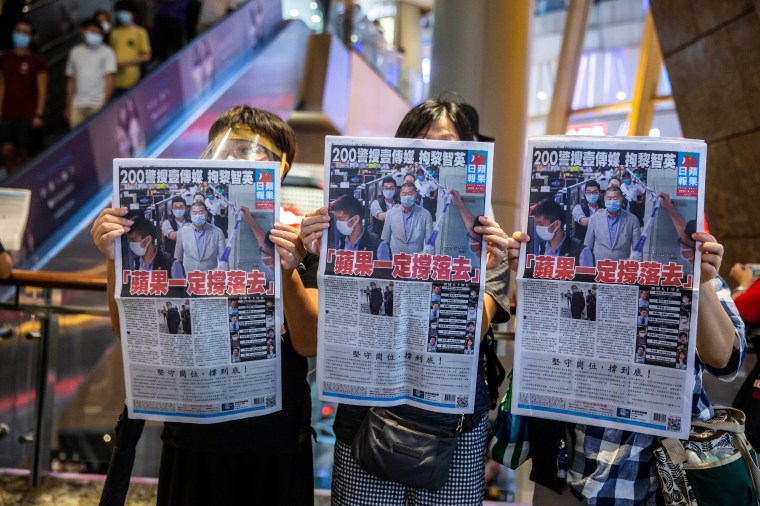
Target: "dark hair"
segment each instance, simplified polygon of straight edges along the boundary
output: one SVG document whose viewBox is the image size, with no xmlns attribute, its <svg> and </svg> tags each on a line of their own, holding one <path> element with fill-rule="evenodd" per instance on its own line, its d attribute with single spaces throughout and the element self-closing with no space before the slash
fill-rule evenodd
<svg viewBox="0 0 760 506">
<path fill-rule="evenodd" d="M 638 351 L 640 349 L 645 350 L 645 347 L 643 345 L 639 345 L 636 347 L 636 351 Z"/>
<path fill-rule="evenodd" d="M 680 331 L 678 337 L 680 338 L 682 335 L 686 337 L 688 340 L 688 335 L 687 333 L 682 331 L 681 333 Z"/>
<path fill-rule="evenodd" d="M 623 197 L 622 196 L 622 190 L 618 187 L 612 186 L 611 188 L 609 185 L 605 192 L 605 197 L 606 199 L 607 194 L 611 192 L 617 192 L 619 196 Z"/>
<path fill-rule="evenodd" d="M 388 176 L 383 179 L 381 184 L 383 185 L 387 183 L 393 183 L 395 187 L 396 186 L 397 186 L 395 179 L 392 177 Z"/>
<path fill-rule="evenodd" d="M 204 202 L 193 202 L 193 204 L 191 206 L 191 211 L 193 207 L 194 208 L 203 208 L 203 209 L 207 214 L 208 216 L 209 212 L 209 211 Z"/>
<path fill-rule="evenodd" d="M 119 0 L 113 5 L 114 12 L 119 11 L 127 11 L 133 14 L 136 12 L 135 4 L 129 0 Z"/>
<path fill-rule="evenodd" d="M 561 223 L 564 223 L 564 215 L 562 206 L 551 198 L 546 198 L 538 203 L 533 210 L 533 216 L 543 216 L 553 222 L 559 219 Z"/>
<path fill-rule="evenodd" d="M 451 122 L 458 135 L 460 140 L 469 141 L 475 139 L 469 122 L 461 104 L 450 100 L 438 99 L 428 99 L 410 110 L 401 121 L 394 137 L 401 138 L 414 138 L 425 135 L 432 123 L 444 117 Z"/>
<path fill-rule="evenodd" d="M 584 191 L 590 187 L 595 187 L 599 190 L 601 191 L 601 188 L 599 183 L 595 180 L 590 180 L 586 182 L 585 186 Z"/>
<path fill-rule="evenodd" d="M 95 18 L 87 18 L 81 23 L 80 27 L 83 29 L 92 28 L 96 28 L 101 34 L 102 35 L 103 34 L 103 30 L 101 25 L 99 24 Z"/>
<path fill-rule="evenodd" d="M 103 9 L 99 9 L 94 12 L 93 17 L 96 20 L 99 15 L 103 14 L 107 16 L 109 20 L 113 19 L 111 13 L 107 10 Z"/>
<path fill-rule="evenodd" d="M 333 207 L 333 211 L 339 211 L 344 212 L 351 217 L 361 215 L 363 209 L 361 203 L 357 199 L 350 195 L 343 195 L 334 202 Z"/>
<path fill-rule="evenodd" d="M 241 105 L 232 107 L 220 115 L 209 130 L 209 143 L 221 132 L 236 125 L 247 125 L 255 132 L 264 135 L 276 145 L 287 157 L 287 161 L 292 167 L 296 154 L 296 144 L 295 135 L 291 127 L 284 121 L 273 113 L 245 105 Z"/>
<path fill-rule="evenodd" d="M 135 217 L 129 233 L 135 233 L 139 235 L 143 239 L 148 236 L 155 238 L 156 233 L 155 228 L 150 221 L 143 217 Z"/>
<path fill-rule="evenodd" d="M 405 187 L 411 187 L 416 193 L 416 188 L 414 184 L 409 182 L 408 182 L 401 184 L 401 189 L 403 189 Z"/>
<path fill-rule="evenodd" d="M 186 205 L 186 203 L 183 197 L 179 196 L 172 197 L 171 204 L 177 203 L 181 203 L 184 205 Z"/>
</svg>

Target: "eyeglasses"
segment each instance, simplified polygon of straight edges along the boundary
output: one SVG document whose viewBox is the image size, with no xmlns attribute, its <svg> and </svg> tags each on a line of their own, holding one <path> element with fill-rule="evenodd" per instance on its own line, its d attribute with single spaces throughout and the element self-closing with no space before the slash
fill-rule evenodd
<svg viewBox="0 0 760 506">
<path fill-rule="evenodd" d="M 256 161 L 280 161 L 280 158 L 271 151 L 260 144 L 251 141 L 235 139 L 229 139 L 217 150 L 210 150 L 214 159 L 226 160 L 231 158 L 239 160 Z"/>
</svg>

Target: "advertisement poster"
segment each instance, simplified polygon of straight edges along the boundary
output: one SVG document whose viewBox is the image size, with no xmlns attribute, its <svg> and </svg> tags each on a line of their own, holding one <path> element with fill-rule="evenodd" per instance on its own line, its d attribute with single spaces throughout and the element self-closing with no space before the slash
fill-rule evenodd
<svg viewBox="0 0 760 506">
<path fill-rule="evenodd" d="M 276 251 L 267 236 L 279 213 L 279 163 L 190 160 L 118 159 L 114 161 L 114 207 L 128 208 L 133 225 L 116 246 L 116 299 L 119 310 L 129 417 L 152 420 L 212 423 L 261 415 L 281 410 L 280 349 L 281 300 L 279 290 L 280 263 Z"/>
<path fill-rule="evenodd" d="M 688 437 L 691 414 L 699 281 L 698 252 L 690 234 L 702 229 L 706 152 L 704 142 L 676 139 L 634 139 L 563 137 L 530 138 L 529 143 L 522 228 L 532 239 L 522 249 L 519 268 L 515 366 L 513 380 L 513 409 L 515 413 L 677 438 Z"/>
<path fill-rule="evenodd" d="M 319 282 L 320 306 L 317 370 L 318 393 L 322 400 L 360 405 L 387 406 L 406 404 L 444 413 L 470 413 L 474 410 L 476 376 L 485 278 L 484 273 L 486 251 L 479 236 L 471 231 L 477 216 L 485 214 L 491 186 L 493 147 L 491 143 L 449 142 L 414 139 L 327 137 L 325 159 L 326 202 L 332 218 L 322 242 Z"/>
</svg>

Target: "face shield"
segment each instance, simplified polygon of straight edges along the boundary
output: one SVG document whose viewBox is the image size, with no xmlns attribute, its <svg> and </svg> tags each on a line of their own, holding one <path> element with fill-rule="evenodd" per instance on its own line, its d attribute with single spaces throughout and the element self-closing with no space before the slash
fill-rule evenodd
<svg viewBox="0 0 760 506">
<path fill-rule="evenodd" d="M 274 161 L 281 161 L 281 177 L 285 174 L 287 167 L 286 155 L 267 137 L 253 131 L 246 125 L 236 125 L 220 133 L 210 142 L 201 155 L 199 159 L 216 160 Z"/>
</svg>

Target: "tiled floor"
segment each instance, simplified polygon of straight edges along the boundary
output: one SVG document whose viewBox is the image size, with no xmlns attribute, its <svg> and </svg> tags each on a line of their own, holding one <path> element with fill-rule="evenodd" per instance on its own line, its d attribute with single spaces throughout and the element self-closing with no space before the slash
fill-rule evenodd
<svg viewBox="0 0 760 506">
<path fill-rule="evenodd" d="M 103 484 L 103 480 L 91 480 L 52 478 L 46 479 L 43 485 L 37 488 L 30 487 L 27 476 L 0 475 L 0 506 L 95 506 L 99 503 L 100 494 Z M 154 506 L 156 499 L 156 485 L 151 483 L 132 483 L 125 506 Z M 316 490 L 314 506 L 329 506 L 330 502 L 329 491 L 325 490 Z M 516 503 L 486 502 L 485 505 L 494 506 L 520 506 Z"/>
</svg>

